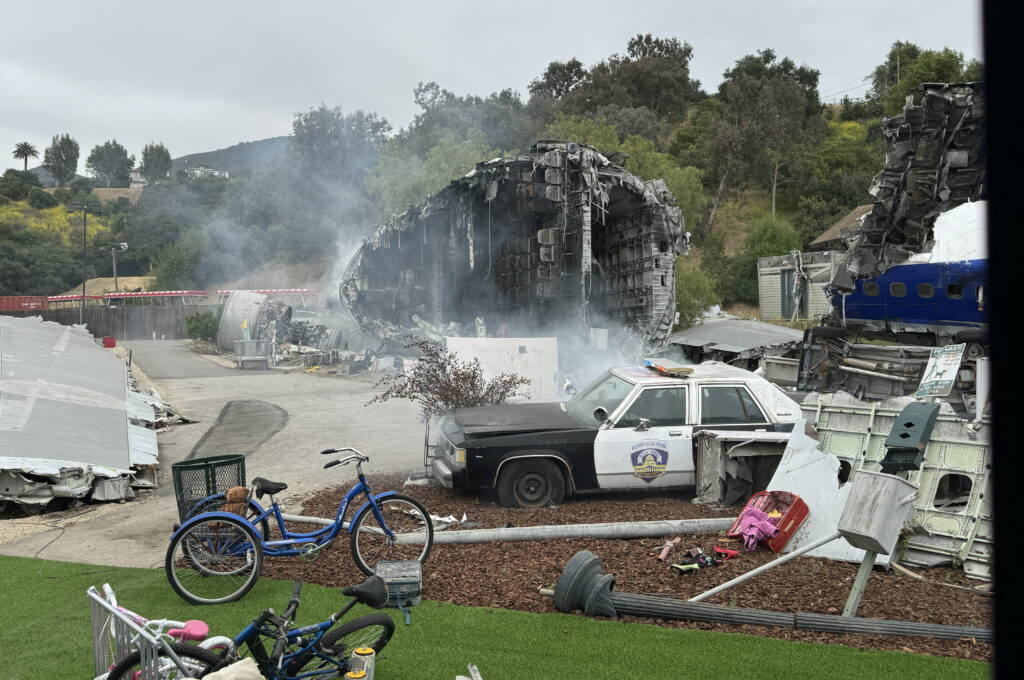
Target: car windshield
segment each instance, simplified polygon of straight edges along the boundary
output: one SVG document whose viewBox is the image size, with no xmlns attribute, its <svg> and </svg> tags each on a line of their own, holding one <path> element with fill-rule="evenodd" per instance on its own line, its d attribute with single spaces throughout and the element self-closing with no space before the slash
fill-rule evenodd
<svg viewBox="0 0 1024 680">
<path fill-rule="evenodd" d="M 602 406 L 609 415 L 618 407 L 626 396 L 632 391 L 634 384 L 623 379 L 610 372 L 606 372 L 579 392 L 576 397 L 567 403 L 567 410 L 575 417 L 584 422 L 594 421 L 593 411 L 597 408 Z"/>
</svg>

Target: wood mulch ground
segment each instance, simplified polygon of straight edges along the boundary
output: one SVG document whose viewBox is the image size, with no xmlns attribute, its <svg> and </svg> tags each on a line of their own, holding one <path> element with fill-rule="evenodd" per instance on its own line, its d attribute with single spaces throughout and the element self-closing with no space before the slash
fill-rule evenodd
<svg viewBox="0 0 1024 680">
<path fill-rule="evenodd" d="M 620 540 L 565 539 L 434 546 L 423 568 L 423 592 L 425 598 L 461 605 L 503 608 L 537 613 L 557 611 L 551 598 L 538 593 L 539 588 L 552 588 L 569 559 L 580 550 L 589 550 L 601 558 L 604 572 L 614 574 L 616 592 L 671 595 L 685 600 L 776 558 L 767 548 L 746 553 L 739 542 L 728 542 L 720 532 L 687 535 L 672 556 L 678 557 L 694 546 L 713 556 L 715 545 L 740 549 L 740 557 L 693 573 L 675 575 L 655 558 L 667 538 Z M 400 486 L 403 480 L 378 476 L 371 480 L 377 490 L 393 488 L 422 502 L 434 516 L 464 515 L 479 528 L 736 516 L 738 510 L 695 505 L 681 495 L 611 494 L 569 500 L 559 507 L 532 509 L 501 508 L 493 498 L 464 495 L 435 486 Z M 926 580 L 922 581 L 895 570 L 874 569 L 857 613 L 858 617 L 989 628 L 994 626 L 994 596 L 976 589 L 982 582 L 966 578 L 962 570 L 951 566 L 914 571 Z M 704 601 L 713 604 L 778 611 L 841 614 L 858 568 L 858 564 L 800 557 Z M 932 638 L 822 633 L 771 627 L 621 617 L 626 620 L 670 627 L 713 630 L 874 649 L 884 649 L 993 662 L 994 646 L 973 639 L 941 640 Z M 266 559 L 263 573 L 271 578 L 297 579 L 329 586 L 342 586 L 363 581 L 364 576 L 353 563 L 347 541 L 340 540 L 313 564 L 293 558 Z M 302 514 L 332 518 L 344 488 L 320 491 L 305 502 Z"/>
</svg>

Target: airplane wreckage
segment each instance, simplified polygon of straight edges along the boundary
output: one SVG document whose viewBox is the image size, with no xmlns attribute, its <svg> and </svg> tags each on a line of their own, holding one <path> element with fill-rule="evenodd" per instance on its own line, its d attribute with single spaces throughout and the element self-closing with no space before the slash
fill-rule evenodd
<svg viewBox="0 0 1024 680">
<path fill-rule="evenodd" d="M 590 145 L 541 140 L 525 154 L 486 161 L 433 196 L 379 226 L 361 246 L 347 267 L 339 291 L 342 304 L 350 310 L 365 331 L 381 340 L 400 339 L 410 332 L 431 337 L 490 334 L 505 337 L 552 335 L 568 327 L 599 346 L 605 343 L 644 349 L 660 346 L 669 334 L 675 315 L 675 256 L 688 253 L 689 237 L 675 198 L 662 179 L 644 181 L 624 169 L 626 153 L 603 155 Z"/>
<path fill-rule="evenodd" d="M 927 84 L 921 85 L 921 105 L 915 105 L 913 96 L 908 97 L 902 114 L 882 121 L 882 131 L 887 144 L 884 169 L 875 177 L 869 192 L 875 199 L 870 211 L 861 218 L 857 229 L 841 232 L 848 249 L 827 291 L 836 312 L 830 325 L 853 326 L 875 333 L 934 335 L 937 340 L 954 339 L 959 331 L 972 330 L 971 340 L 982 336 L 987 327 L 984 287 L 987 269 L 985 205 L 985 92 L 983 83 Z"/>
</svg>

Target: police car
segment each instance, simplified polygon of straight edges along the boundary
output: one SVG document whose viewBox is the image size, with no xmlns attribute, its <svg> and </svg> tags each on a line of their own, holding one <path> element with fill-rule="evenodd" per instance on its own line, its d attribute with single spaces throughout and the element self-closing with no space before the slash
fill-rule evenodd
<svg viewBox="0 0 1024 680">
<path fill-rule="evenodd" d="M 566 495 L 603 490 L 647 489 L 654 490 L 695 485 L 694 434 L 703 429 L 728 430 L 792 431 L 801 407 L 772 383 L 755 374 L 717 361 L 688 367 L 652 358 L 641 365 L 610 369 L 566 402 L 510 404 L 457 409 L 442 420 L 438 445 L 427 450 L 431 475 L 447 487 L 464 490 L 495 489 L 503 506 L 535 507 L 560 503 Z"/>
</svg>

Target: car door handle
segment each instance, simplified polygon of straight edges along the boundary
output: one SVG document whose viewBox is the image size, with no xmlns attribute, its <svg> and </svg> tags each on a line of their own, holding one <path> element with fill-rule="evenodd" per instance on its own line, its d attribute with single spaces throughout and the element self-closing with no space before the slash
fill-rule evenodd
<svg viewBox="0 0 1024 680">
<path fill-rule="evenodd" d="M 670 430 L 669 435 L 674 437 L 681 436 L 683 435 L 682 431 L 671 431 Z"/>
</svg>

